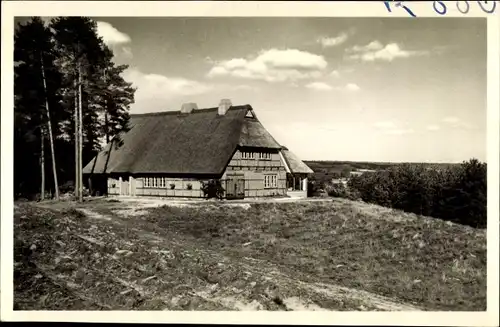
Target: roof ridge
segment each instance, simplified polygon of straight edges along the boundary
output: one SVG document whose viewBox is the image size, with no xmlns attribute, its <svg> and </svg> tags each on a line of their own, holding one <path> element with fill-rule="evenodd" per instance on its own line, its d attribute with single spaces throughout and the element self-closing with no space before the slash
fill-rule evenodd
<svg viewBox="0 0 500 327">
<path fill-rule="evenodd" d="M 190 115 L 198 113 L 215 111 L 218 110 L 218 107 L 213 107 L 209 108 L 194 109 L 191 113 L 187 114 L 182 114 L 180 110 L 172 111 L 166 111 L 152 112 L 136 114 L 130 114 L 130 117 L 145 117 L 154 116 L 175 115 Z M 245 104 L 247 105 L 240 105 L 232 106 L 227 110 L 236 110 L 247 109 L 251 107 L 249 104 Z"/>
</svg>

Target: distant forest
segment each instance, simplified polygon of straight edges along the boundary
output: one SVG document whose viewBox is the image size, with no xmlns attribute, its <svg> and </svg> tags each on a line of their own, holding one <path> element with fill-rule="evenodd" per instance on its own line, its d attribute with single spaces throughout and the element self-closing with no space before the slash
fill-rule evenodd
<svg viewBox="0 0 500 327">
<path fill-rule="evenodd" d="M 314 179 L 323 182 L 329 181 L 333 178 L 339 178 L 341 177 L 346 178 L 350 176 L 350 172 L 364 169 L 369 170 L 385 170 L 402 164 L 403 163 L 385 162 L 368 162 L 346 161 L 332 161 L 326 160 L 322 161 L 307 160 L 303 161 L 314 171 Z M 438 169 L 446 169 L 460 164 L 452 163 L 417 163 L 429 168 Z"/>
<path fill-rule="evenodd" d="M 373 162 L 351 161 L 345 161 L 315 160 L 306 160 L 305 163 L 312 169 L 316 172 L 320 171 L 327 172 L 337 172 L 347 168 L 353 171 L 360 169 L 378 170 L 385 169 L 401 164 L 400 163 L 388 162 Z M 416 164 L 421 164 L 427 167 L 446 168 L 456 165 L 460 165 L 457 163 L 413 163 Z"/>
</svg>

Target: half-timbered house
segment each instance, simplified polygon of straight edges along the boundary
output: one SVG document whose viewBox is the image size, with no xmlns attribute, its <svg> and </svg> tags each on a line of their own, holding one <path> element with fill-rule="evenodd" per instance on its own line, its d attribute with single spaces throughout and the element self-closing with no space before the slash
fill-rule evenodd
<svg viewBox="0 0 500 327">
<path fill-rule="evenodd" d="M 233 106 L 229 100 L 222 100 L 217 108 L 199 109 L 192 103 L 184 104 L 180 111 L 172 111 L 131 115 L 128 131 L 120 135 L 120 145 L 114 139 L 93 159 L 85 166 L 83 171 L 91 187 L 97 189 L 101 184 L 101 193 L 112 195 L 176 197 L 204 197 L 201 187 L 203 182 L 213 179 L 220 180 L 227 199 L 235 199 L 247 197 L 261 197 L 286 196 L 289 192 L 296 196 L 307 196 L 307 176 L 313 172 L 297 157 L 279 144 L 263 126 L 250 105 Z"/>
</svg>

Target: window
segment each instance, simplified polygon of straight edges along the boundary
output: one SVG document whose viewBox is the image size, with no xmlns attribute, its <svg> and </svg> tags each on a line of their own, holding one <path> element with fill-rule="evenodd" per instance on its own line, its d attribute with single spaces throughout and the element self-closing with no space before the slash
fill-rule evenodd
<svg viewBox="0 0 500 327">
<path fill-rule="evenodd" d="M 242 151 L 241 154 L 242 159 L 254 159 L 255 157 L 255 153 L 246 151 Z"/>
<path fill-rule="evenodd" d="M 144 188 L 153 188 L 162 187 L 160 183 L 162 178 L 153 178 L 149 177 L 151 178 L 145 178 L 143 179 L 144 183 Z"/>
<path fill-rule="evenodd" d="M 161 177 L 159 182 L 159 186 L 160 188 L 164 188 L 164 179 L 165 178 Z"/>
<path fill-rule="evenodd" d="M 272 159 L 271 158 L 271 153 L 259 153 L 259 159 L 268 160 Z"/>
<path fill-rule="evenodd" d="M 253 159 L 257 158 L 263 160 L 271 160 L 272 158 L 272 154 L 270 153 L 259 152 L 259 153 L 252 152 L 246 151 L 242 151 L 241 154 L 241 158 L 244 159 Z"/>
<path fill-rule="evenodd" d="M 264 188 L 276 188 L 277 186 L 277 175 L 265 175 L 264 178 Z"/>
</svg>

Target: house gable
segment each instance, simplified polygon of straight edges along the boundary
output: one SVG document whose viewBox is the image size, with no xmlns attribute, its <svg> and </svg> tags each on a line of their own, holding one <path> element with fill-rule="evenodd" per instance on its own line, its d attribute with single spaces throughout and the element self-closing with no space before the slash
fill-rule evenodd
<svg viewBox="0 0 500 327">
<path fill-rule="evenodd" d="M 285 167 L 278 150 L 265 148 L 248 148 L 238 147 L 227 166 L 222 178 L 221 178 L 223 185 L 230 185 L 228 181 L 232 179 L 239 180 L 243 180 L 244 190 L 244 197 L 250 197 L 273 196 L 284 196 L 286 193 L 286 172 Z"/>
</svg>

